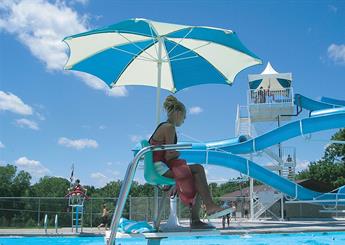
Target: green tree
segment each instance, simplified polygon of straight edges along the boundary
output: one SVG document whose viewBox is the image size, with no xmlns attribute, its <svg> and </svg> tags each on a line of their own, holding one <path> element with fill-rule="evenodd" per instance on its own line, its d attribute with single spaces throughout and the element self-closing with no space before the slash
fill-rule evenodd
<svg viewBox="0 0 345 245">
<path fill-rule="evenodd" d="M 16 167 L 12 165 L 7 164 L 6 166 L 0 166 L 0 196 L 4 197 L 5 196 L 13 196 L 12 189 L 13 180 L 15 177 L 16 171 Z"/>
<path fill-rule="evenodd" d="M 22 170 L 16 175 L 13 181 L 12 192 L 14 196 L 22 197 L 26 196 L 26 197 L 31 195 L 31 188 L 30 186 L 31 176 L 29 173 Z"/>
<path fill-rule="evenodd" d="M 324 155 L 321 159 L 315 162 L 311 162 L 306 170 L 302 171 L 297 175 L 297 179 L 312 179 L 324 182 L 330 184 L 334 188 L 341 187 L 339 186 L 345 185 L 345 144 L 333 144 L 328 145 L 325 150 Z M 331 139 L 334 140 L 345 141 L 345 129 L 342 129 L 333 135 Z"/>
<path fill-rule="evenodd" d="M 34 196 L 41 197 L 63 197 L 66 195 L 70 184 L 68 180 L 60 177 L 52 177 L 46 176 L 42 178 L 38 181 L 39 182 L 32 186 Z"/>
</svg>

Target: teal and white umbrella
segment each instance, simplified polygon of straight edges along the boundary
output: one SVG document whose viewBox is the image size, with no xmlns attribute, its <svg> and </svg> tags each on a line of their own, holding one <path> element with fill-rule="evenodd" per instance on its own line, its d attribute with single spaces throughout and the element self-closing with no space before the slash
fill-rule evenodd
<svg viewBox="0 0 345 245">
<path fill-rule="evenodd" d="M 230 30 L 209 27 L 180 25 L 157 22 L 145 19 L 129 19 L 116 24 L 67 37 L 64 40 L 70 48 L 70 57 L 64 69 L 86 72 L 98 77 L 111 87 L 129 85 L 141 85 L 157 87 L 157 109 L 160 103 L 160 88 L 168 90 L 174 93 L 188 87 L 203 84 L 224 84 L 231 85 L 239 72 L 248 67 L 261 63 L 260 59 L 243 45 L 235 33 Z M 157 111 L 159 116 L 159 109 Z"/>
</svg>

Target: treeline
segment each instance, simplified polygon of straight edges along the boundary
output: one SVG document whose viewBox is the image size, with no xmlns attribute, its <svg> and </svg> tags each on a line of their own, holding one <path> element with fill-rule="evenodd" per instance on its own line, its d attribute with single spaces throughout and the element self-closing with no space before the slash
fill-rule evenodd
<svg viewBox="0 0 345 245">
<path fill-rule="evenodd" d="M 297 176 L 298 179 L 311 179 L 323 182 L 330 185 L 334 189 L 339 187 L 345 185 L 345 144 L 331 144 L 326 147 L 323 157 L 320 160 L 310 163 L 307 169 L 299 173 Z M 331 140 L 338 141 L 345 141 L 345 129 L 341 129 L 331 137 Z"/>
<path fill-rule="evenodd" d="M 5 166 L 0 166 L 0 197 L 63 197 L 67 194 L 67 190 L 70 186 L 70 183 L 67 179 L 59 177 L 46 176 L 42 178 L 36 183 L 32 185 L 30 183 L 31 177 L 29 173 L 22 170 L 18 172 L 16 166 L 9 164 Z M 98 188 L 88 185 L 83 185 L 87 190 L 87 195 L 94 198 L 105 197 L 118 197 L 120 190 L 122 181 L 118 180 L 107 183 L 104 187 Z M 230 192 L 235 191 L 248 185 L 247 183 L 239 183 L 229 180 L 229 182 L 221 184 L 213 183 L 209 183 L 214 197 L 218 197 Z M 153 186 L 149 184 L 140 184 L 134 181 L 131 188 L 129 195 L 136 197 L 148 197 L 152 196 L 153 190 Z"/>
<path fill-rule="evenodd" d="M 70 210 L 64 197 L 70 185 L 69 180 L 59 177 L 46 176 L 42 178 L 35 184 L 30 184 L 31 178 L 30 174 L 22 170 L 18 171 L 16 166 L 9 164 L 5 166 L 0 166 L 0 227 L 21 225 L 30 226 L 35 226 L 42 222 L 44 213 L 52 214 L 57 213 L 61 214 L 61 223 L 69 224 L 70 220 Z M 296 179 L 311 179 L 323 182 L 330 185 L 334 189 L 345 184 L 345 144 L 331 144 L 326 147 L 323 157 L 320 160 L 310 163 L 307 169 L 297 174 Z M 90 216 L 86 221 L 85 225 L 91 225 L 98 222 L 98 218 L 102 203 L 106 202 L 111 210 L 114 207 L 115 199 L 119 194 L 122 182 L 118 181 L 111 181 L 101 188 L 85 185 L 84 187 L 88 189 L 87 195 L 94 199 L 85 206 L 85 213 Z M 209 183 L 213 197 L 217 198 L 225 194 L 244 188 L 248 186 L 248 182 L 237 182 L 229 179 L 229 182 L 221 184 Z M 153 193 L 153 186 L 148 184 L 140 184 L 134 181 L 129 195 L 133 197 L 152 197 Z M 332 140 L 345 141 L 345 129 L 341 129 L 332 136 Z M 51 199 L 35 199 L 29 197 L 48 197 Z M 127 203 L 125 212 L 129 213 L 129 207 Z M 10 197 L 23 197 L 20 199 L 15 199 Z M 259 185 L 259 182 L 254 183 Z"/>
<path fill-rule="evenodd" d="M 30 184 L 31 177 L 29 173 L 24 171 L 18 171 L 16 166 L 9 164 L 5 166 L 0 166 L 0 227 L 32 227 L 43 226 L 44 216 L 47 214 L 49 218 L 49 226 L 53 225 L 55 215 L 59 215 L 59 226 L 71 226 L 71 207 L 68 206 L 68 199 L 66 198 L 67 190 L 70 186 L 70 182 L 66 179 L 59 177 L 46 176 L 42 178 L 35 184 Z M 83 185 L 87 190 L 87 194 L 91 199 L 84 202 L 84 226 L 94 226 L 100 224 L 101 208 L 104 202 L 110 210 L 114 210 L 116 199 L 119 195 L 122 181 L 112 181 L 100 188 L 88 185 Z M 129 195 L 133 198 L 125 204 L 124 216 L 128 218 L 131 211 L 133 218 L 138 217 L 138 219 L 151 219 L 153 212 L 152 208 L 153 206 L 153 186 L 148 184 L 141 184 L 137 182 L 133 182 Z M 214 197 L 218 197 L 230 192 L 246 187 L 249 183 L 245 182 L 241 183 L 230 182 L 222 184 L 211 183 L 210 188 Z"/>
</svg>

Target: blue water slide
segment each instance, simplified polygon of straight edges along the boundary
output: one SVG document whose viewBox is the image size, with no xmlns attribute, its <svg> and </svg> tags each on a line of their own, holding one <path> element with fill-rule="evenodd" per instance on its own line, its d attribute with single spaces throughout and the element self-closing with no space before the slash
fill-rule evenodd
<svg viewBox="0 0 345 245">
<path fill-rule="evenodd" d="M 255 138 L 249 139 L 246 141 L 235 144 L 231 141 L 224 140 L 211 143 L 212 142 L 206 143 L 207 149 L 219 149 L 236 154 L 246 154 L 255 152 L 263 150 L 269 147 L 298 136 L 303 136 L 312 133 L 324 130 L 332 129 L 341 128 L 345 127 L 345 108 L 334 108 L 332 109 L 327 109 L 319 112 L 319 114 L 309 118 L 306 118 L 289 123 L 266 133 Z"/>
<path fill-rule="evenodd" d="M 345 100 L 334 99 L 332 98 L 326 97 L 322 97 L 321 100 L 321 102 L 328 103 L 328 104 L 332 104 L 340 106 L 345 106 Z"/>
<path fill-rule="evenodd" d="M 338 107 L 342 106 L 338 104 L 329 103 L 329 101 L 317 101 L 304 96 L 300 94 L 295 94 L 294 99 L 294 104 L 299 106 L 310 111 L 312 111 L 326 109 Z"/>
<path fill-rule="evenodd" d="M 295 121 L 287 124 L 255 138 L 246 140 L 243 136 L 239 137 L 237 141 L 233 139 L 202 143 L 193 143 L 193 150 L 183 151 L 181 157 L 192 163 L 198 163 L 202 164 L 207 163 L 234 169 L 240 172 L 271 186 L 276 189 L 295 199 L 302 200 L 329 200 L 344 199 L 337 204 L 345 205 L 345 193 L 321 193 L 312 191 L 286 179 L 263 167 L 253 162 L 235 154 L 246 154 L 256 152 L 277 144 L 286 140 L 302 135 L 329 129 L 340 128 L 345 127 L 345 108 L 334 108 L 315 111 L 318 114 L 311 117 Z M 327 202 L 325 204 L 331 204 Z"/>
<path fill-rule="evenodd" d="M 203 164 L 206 162 L 209 164 L 216 165 L 236 170 L 257 180 L 270 186 L 292 198 L 298 200 L 314 200 L 317 204 L 317 201 L 323 200 L 322 204 L 334 204 L 334 200 L 339 199 L 338 205 L 345 205 L 345 193 L 321 193 L 309 190 L 287 179 L 282 177 L 271 171 L 245 158 L 225 152 L 213 150 L 207 151 L 206 145 L 198 144 L 193 145 L 193 150 L 181 151 L 181 158 L 185 159 L 190 163 L 196 163 Z"/>
</svg>

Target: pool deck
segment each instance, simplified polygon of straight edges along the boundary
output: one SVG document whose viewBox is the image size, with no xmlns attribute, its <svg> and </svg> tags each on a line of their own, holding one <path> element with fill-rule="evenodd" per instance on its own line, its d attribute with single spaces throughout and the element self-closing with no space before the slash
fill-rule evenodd
<svg viewBox="0 0 345 245">
<path fill-rule="evenodd" d="M 194 230 L 191 232 L 188 227 L 188 221 L 186 220 L 181 221 L 181 225 L 185 227 L 179 232 L 146 233 L 145 237 L 150 235 L 148 234 L 154 234 L 154 236 L 164 236 L 179 235 L 183 236 L 190 235 L 196 235 L 200 236 L 205 235 L 221 235 L 219 234 L 228 235 L 235 234 L 240 235 L 258 233 L 287 233 L 310 232 L 324 232 L 345 231 L 345 219 L 341 220 L 310 221 L 267 221 L 263 220 L 257 221 L 231 221 L 229 227 L 222 228 L 222 223 L 218 220 L 213 220 L 212 223 L 219 229 L 215 230 L 209 230 L 205 231 L 201 230 Z M 59 228 L 57 234 L 55 229 L 47 229 L 47 234 L 43 228 L 37 229 L 0 229 L 0 236 L 73 236 L 77 235 L 82 236 L 104 236 L 105 232 L 104 228 L 99 229 L 95 228 L 83 227 L 83 233 L 79 234 L 72 232 L 71 228 Z M 119 237 L 138 236 L 143 236 L 139 234 L 133 235 L 124 234 L 122 235 L 118 233 Z"/>
</svg>

